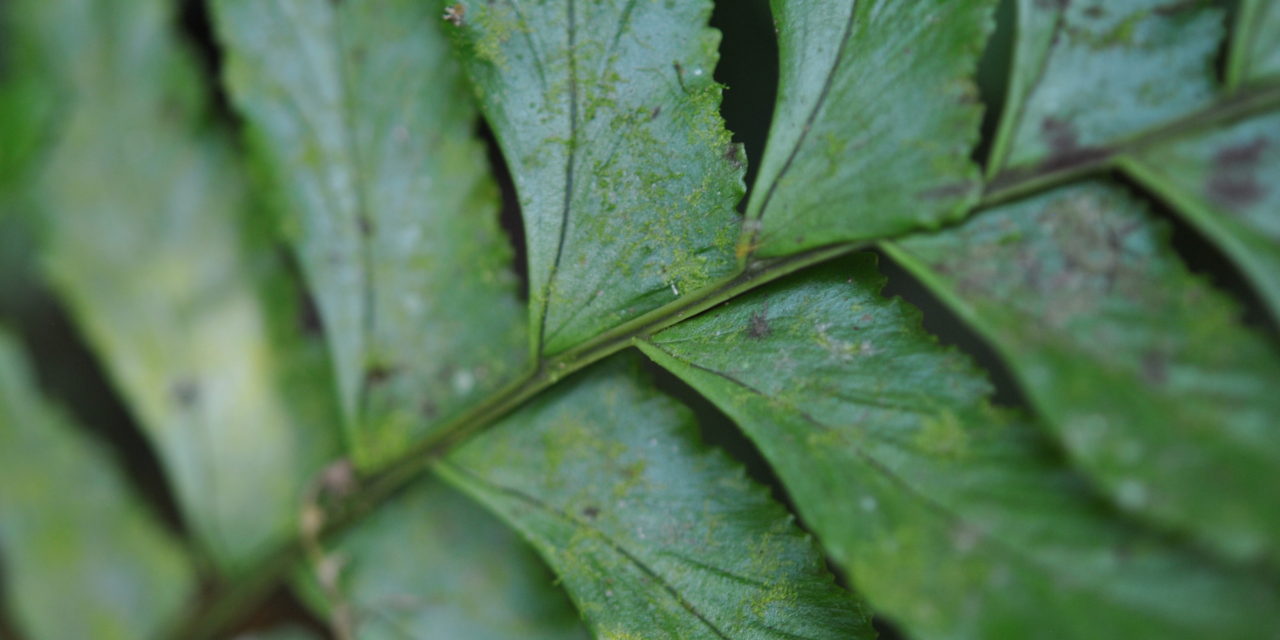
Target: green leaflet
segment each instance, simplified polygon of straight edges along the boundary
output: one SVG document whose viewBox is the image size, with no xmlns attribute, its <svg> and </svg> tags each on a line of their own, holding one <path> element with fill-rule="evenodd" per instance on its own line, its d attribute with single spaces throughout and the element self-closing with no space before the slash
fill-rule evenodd
<svg viewBox="0 0 1280 640">
<path fill-rule="evenodd" d="M 1280 80 L 1280 4 L 1272 0 L 1240 0 L 1237 10 L 1237 21 L 1233 36 L 1232 49 L 1227 68 L 1227 81 L 1229 86 L 1234 87 L 1242 83 L 1249 84 L 1264 80 Z"/>
<path fill-rule="evenodd" d="M 945 3 L 886 0 L 807 2 L 800 0 L 772 0 L 781 56 L 779 96 L 772 130 L 748 213 L 759 236 L 751 242 L 763 256 L 776 256 L 839 241 L 874 238 L 937 224 L 960 214 L 975 201 L 980 187 L 977 169 L 969 157 L 977 138 L 981 110 L 971 78 L 991 27 L 992 0 L 959 0 Z"/>
<path fill-rule="evenodd" d="M 1227 126 L 1203 134 L 1140 150 L 1121 161 L 1126 170 L 1167 200 L 1198 229 L 1211 238 L 1231 256 L 1254 283 L 1276 317 L 1280 319 L 1280 214 L 1280 114 L 1271 114 Z"/>
<path fill-rule="evenodd" d="M 90 640 L 135 640 L 155 637 L 182 607 L 195 586 L 194 571 L 182 545 L 158 523 L 117 472 L 115 459 L 76 431 L 65 414 L 42 399 L 19 347 L 7 333 L 0 332 L 0 506 L 0 546 L 5 568 L 4 579 L 16 619 L 29 640 L 85 639 Z"/>
<path fill-rule="evenodd" d="M 1029 395 L 1074 458 L 1121 506 L 1185 531 L 1232 557 L 1280 559 L 1280 448 L 1280 432 L 1275 427 L 1280 405 L 1274 382 L 1280 379 L 1280 356 L 1274 344 L 1240 325 L 1235 304 L 1188 272 L 1170 250 L 1163 230 L 1126 191 L 1102 181 L 1062 188 L 984 213 L 952 231 L 914 237 L 890 248 L 890 253 L 940 295 L 1001 352 Z"/>
<path fill-rule="evenodd" d="M 422 638 L 481 640 L 587 638 L 586 632 L 563 593 L 553 587 L 553 577 L 520 538 L 464 496 L 434 480 L 421 481 L 358 524 L 329 550 L 326 557 L 340 565 L 340 598 L 336 601 L 309 575 L 305 588 L 311 602 L 331 617 L 335 608 L 345 608 L 352 620 L 356 637 L 366 640 Z"/>
<path fill-rule="evenodd" d="M 293 414 L 325 399 L 312 394 L 301 396 L 308 406 L 290 407 L 280 390 L 311 375 L 293 327 L 287 332 L 275 323 L 266 300 L 281 300 L 284 308 L 298 293 L 277 289 L 267 296 L 259 271 L 272 265 L 270 247 L 250 252 L 242 224 L 248 203 L 241 175 L 232 163 L 231 148 L 206 124 L 195 70 L 169 36 L 170 5 L 160 0 L 130 0 L 106 4 L 90 0 L 31 0 L 17 6 L 28 32 L 39 34 L 47 78 L 73 96 L 58 127 L 58 142 L 40 179 L 40 204 L 49 226 L 44 256 L 48 274 L 156 448 L 191 527 L 225 570 L 243 569 L 263 550 L 291 532 L 302 485 L 331 453 L 332 438 L 326 422 L 296 420 Z"/>
<path fill-rule="evenodd" d="M 791 517 L 726 457 L 701 446 L 688 412 L 644 383 L 635 359 L 619 356 L 567 381 L 460 448 L 437 467 L 442 476 L 476 498 L 520 530 L 556 571 L 598 638 L 692 639 L 703 638 L 868 638 L 873 635 L 857 603 L 833 584 L 810 540 L 796 528 Z"/>
<path fill-rule="evenodd" d="M 1045 2 L 1041 0 L 1018 0 L 1018 30 L 1008 96 L 988 170 L 991 174 L 1010 168 L 1025 169 L 1033 165 L 1048 167 L 1067 166 L 1101 153 L 1104 149 L 1211 104 L 1217 87 L 1214 68 L 1224 30 L 1222 12 L 1207 2 L 1170 3 L 1165 0 L 1114 0 L 1110 2 Z"/>
<path fill-rule="evenodd" d="M 485 114 L 503 150 L 518 190 L 528 246 L 533 351 L 549 355 L 564 351 L 618 325 L 735 273 L 740 220 L 733 208 L 743 195 L 744 156 L 724 129 L 718 111 L 721 89 L 712 79 L 719 33 L 706 27 L 711 1 L 561 0 L 555 2 L 504 0 L 496 2 L 465 2 L 453 30 Z"/>
<path fill-rule="evenodd" d="M 231 54 L 226 78 L 238 103 L 256 128 L 259 149 L 268 157 L 279 179 L 288 211 L 287 229 L 316 295 L 335 359 L 351 444 L 361 467 L 376 467 L 425 437 L 428 429 L 489 395 L 523 369 L 525 333 L 509 262 L 512 254 L 497 224 L 497 200 L 483 149 L 473 135 L 474 109 L 461 95 L 467 91 L 439 28 L 440 14 L 434 3 L 411 0 L 281 0 L 220 0 L 215 3 L 220 33 Z"/>
<path fill-rule="evenodd" d="M 1171 545 L 1115 518 L 1063 464 L 1039 432 L 1018 415 L 988 405 L 989 383 L 961 353 L 942 347 L 920 329 L 918 311 L 877 294 L 883 282 L 869 255 L 795 276 L 655 335 L 640 347 L 657 362 L 683 378 L 737 420 L 780 475 L 798 509 L 861 594 L 915 638 L 1249 638 L 1280 623 L 1280 594 L 1269 582 L 1234 574 L 1202 556 Z"/>
</svg>

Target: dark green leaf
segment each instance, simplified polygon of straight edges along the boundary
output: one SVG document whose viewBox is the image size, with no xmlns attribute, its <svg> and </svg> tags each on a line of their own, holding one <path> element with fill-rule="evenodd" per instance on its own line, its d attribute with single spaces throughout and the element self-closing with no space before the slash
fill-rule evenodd
<svg viewBox="0 0 1280 640">
<path fill-rule="evenodd" d="M 1275 427 L 1280 405 L 1274 382 L 1280 379 L 1280 355 L 1275 344 L 1240 326 L 1236 305 L 1186 270 L 1169 248 L 1165 232 L 1127 192 L 1107 183 L 1094 182 L 1062 188 L 981 214 L 957 229 L 907 240 L 891 252 L 995 345 L 1074 458 L 1124 507 L 1185 531 L 1232 556 L 1280 558 L 1280 433 Z"/>
<path fill-rule="evenodd" d="M 1247 637 L 1280 623 L 1280 593 L 1269 583 L 1230 571 L 1201 556 L 1169 544 L 1119 520 L 1061 462 L 1039 431 L 1018 415 L 988 405 L 989 383 L 962 354 L 941 347 L 919 328 L 919 313 L 900 301 L 883 299 L 873 259 L 865 254 L 852 261 L 791 278 L 656 335 L 640 347 L 735 418 L 779 473 L 800 513 L 851 578 L 854 588 L 915 638 L 1158 638 Z"/>
<path fill-rule="evenodd" d="M 1237 11 L 1237 23 L 1233 35 L 1232 50 L 1227 69 L 1228 84 L 1233 87 L 1238 84 L 1280 79 L 1280 4 L 1272 0 L 1239 0 Z"/>
<path fill-rule="evenodd" d="M 1103 152 L 1106 148 L 1211 104 L 1216 91 L 1215 66 L 1223 34 L 1223 12 L 1206 2 L 1169 2 L 1165 0 L 1114 0 L 1110 2 L 1048 2 L 1041 0 L 1018 0 L 1017 36 L 1009 92 L 989 168 L 991 173 L 1007 168 L 1067 166 Z"/>
<path fill-rule="evenodd" d="M 522 3 L 505 0 L 491 3 L 467 2 L 453 27 L 482 106 L 504 152 L 518 191 L 528 245 L 533 350 L 553 355 L 625 322 L 735 273 L 739 219 L 733 208 L 743 195 L 744 158 L 739 147 L 732 144 L 718 113 L 721 89 L 712 78 L 719 33 L 706 27 L 711 1 L 664 2 L 621 0 Z"/>
<path fill-rule="evenodd" d="M 538 399 L 459 449 L 438 467 L 443 475 L 519 529 L 556 571 L 598 637 L 688 640 L 698 638 L 871 638 L 866 619 L 853 599 L 834 585 L 810 539 L 796 528 L 792 518 L 725 456 L 701 446 L 688 412 L 643 383 L 635 360 L 621 357 L 593 368 Z"/>
<path fill-rule="evenodd" d="M 753 241 L 762 255 L 775 256 L 839 241 L 882 237 L 921 227 L 931 227 L 955 217 L 976 199 L 979 189 L 978 170 L 969 157 L 977 138 L 980 112 L 972 77 L 991 26 L 992 0 L 961 0 L 943 3 L 890 0 L 807 2 L 801 0 L 772 0 L 781 57 L 778 107 L 757 184 L 748 210 L 759 236 Z"/>
<path fill-rule="evenodd" d="M 1126 169 L 1176 207 L 1195 227 L 1208 236 L 1233 258 L 1253 281 L 1276 316 L 1280 319 L 1280 214 L 1280 115 L 1266 115 L 1188 138 L 1140 150 L 1121 162 Z"/>
<path fill-rule="evenodd" d="M 315 580 L 325 572 L 318 567 L 306 586 L 311 601 L 331 617 L 335 611 L 346 611 L 356 636 L 364 640 L 416 638 L 451 638 L 474 640 L 586 638 L 586 634 L 564 594 L 553 588 L 551 574 L 521 539 L 465 497 L 433 480 L 426 480 L 390 502 L 344 536 L 318 563 L 339 568 L 338 588 L 330 590 Z"/>
<path fill-rule="evenodd" d="M 221 0 L 215 3 L 220 31 L 231 53 L 227 82 L 256 129 L 259 145 L 278 175 L 289 214 L 285 224 L 316 295 L 335 359 L 350 439 L 361 466 L 378 465 L 424 437 L 426 430 L 488 395 L 523 369 L 525 332 L 509 263 L 512 255 L 497 225 L 496 199 L 483 149 L 473 135 L 474 108 L 458 96 L 466 91 L 441 33 L 435 3 L 412 0 L 284 0 Z"/>
<path fill-rule="evenodd" d="M 87 0 L 52 2 L 29 0 L 20 6 L 30 31 L 39 34 L 48 77 L 74 96 L 58 126 L 59 140 L 40 179 L 43 206 L 50 227 L 44 256 L 49 275 L 159 454 L 190 525 L 219 562 L 232 569 L 247 567 L 258 553 L 290 533 L 303 483 L 333 451 L 328 422 L 298 422 L 280 391 L 294 356 L 274 324 L 258 272 L 265 262 L 246 246 L 243 224 L 249 203 L 229 146 L 206 123 L 195 68 L 169 36 L 171 4 L 160 0 L 135 0 L 105 5 Z M 308 404 L 326 400 L 312 395 Z"/>
<path fill-rule="evenodd" d="M 0 332 L 0 506 L 0 550 L 4 557 L 4 579 L 17 621 L 31 640 L 57 639 L 132 640 L 155 637 L 180 609 L 195 586 L 193 566 L 179 542 L 158 523 L 117 472 L 115 459 L 76 432 L 68 417 L 42 399 L 19 347 L 7 333 Z"/>
</svg>

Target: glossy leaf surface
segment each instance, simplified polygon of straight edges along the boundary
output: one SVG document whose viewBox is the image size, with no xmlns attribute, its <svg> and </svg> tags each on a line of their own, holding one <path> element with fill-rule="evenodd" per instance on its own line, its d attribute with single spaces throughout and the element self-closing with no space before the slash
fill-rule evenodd
<svg viewBox="0 0 1280 640">
<path fill-rule="evenodd" d="M 586 371 L 466 444 L 438 467 L 444 477 L 479 500 L 521 532 L 555 570 L 597 637 L 669 639 L 732 638 L 870 638 L 870 626 L 853 598 L 835 586 L 810 539 L 794 526 L 793 519 L 734 463 L 700 443 L 689 412 L 647 386 L 633 358 L 619 357 Z"/>
<path fill-rule="evenodd" d="M 886 0 L 814 2 L 799 0 L 772 0 L 781 56 L 779 97 L 769 141 L 749 208 L 755 236 L 750 247 L 765 256 L 777 256 L 838 241 L 872 238 L 936 225 L 959 214 L 977 198 L 978 170 L 969 157 L 977 138 L 980 111 L 972 78 L 991 26 L 992 1 L 966 0 L 942 3 Z"/>
<path fill-rule="evenodd" d="M 956 229 L 906 240 L 892 254 L 942 296 L 1000 351 L 1029 395 L 1075 459 L 1123 507 L 1192 533 L 1204 542 L 1235 557 L 1280 557 L 1280 495 L 1271 489 L 1280 482 L 1280 432 L 1275 427 L 1280 404 L 1273 382 L 1280 379 L 1280 355 L 1275 344 L 1241 325 L 1235 305 L 1186 269 L 1169 249 L 1165 231 L 1127 191 L 1105 182 L 1090 182 L 1059 189 L 984 213 Z"/>
<path fill-rule="evenodd" d="M 1280 122 L 1280 115 L 1270 114 L 1162 145 L 1137 151 L 1123 166 L 1163 198 L 1232 257 L 1252 281 L 1269 305 L 1273 314 L 1280 319 L 1280 214 Z"/>
<path fill-rule="evenodd" d="M 919 328 L 919 314 L 900 300 L 888 300 L 877 293 L 883 282 L 867 255 L 791 278 L 654 336 L 641 348 L 659 363 L 684 379 L 736 419 L 780 475 L 800 513 L 851 578 L 852 586 L 915 638 L 1053 637 L 1062 638 L 1200 637 L 1204 634 L 1244 638 L 1265 621 L 1280 621 L 1273 612 L 1280 594 L 1266 582 L 1232 572 L 1117 520 L 1062 463 L 1028 419 L 988 405 L 989 383 L 961 353 L 940 346 Z"/>
<path fill-rule="evenodd" d="M 452 30 L 484 112 L 500 144 L 518 190 L 528 247 L 530 311 L 534 352 L 551 354 L 566 350 L 620 324 L 733 274 L 740 221 L 734 207 L 743 195 L 744 158 L 724 128 L 718 110 L 722 90 L 712 79 L 719 33 L 705 26 L 712 7 L 710 1 L 644 2 L 633 0 L 525 2 L 509 1 L 465 4 Z"/>
<path fill-rule="evenodd" d="M 1237 9 L 1237 21 L 1233 39 L 1233 48 L 1227 72 L 1229 82 L 1250 84 L 1268 80 L 1280 80 L 1280 4 L 1270 0 L 1240 0 Z"/>
<path fill-rule="evenodd" d="M 1210 3 L 1190 2 L 1169 4 L 1161 0 L 1123 0 L 1101 3 L 1018 0 L 1017 35 L 1007 98 L 989 171 L 1038 165 L 1044 168 L 1070 165 L 1105 152 L 1105 148 L 1208 106 L 1216 93 L 1215 65 L 1224 31 L 1224 13 Z"/>
<path fill-rule="evenodd" d="M 224 0 L 216 3 L 222 37 L 233 53 L 227 78 L 237 100 L 257 130 L 260 148 L 274 167 L 287 204 L 286 226 L 318 300 L 335 361 L 352 444 L 361 466 L 376 466 L 426 436 L 430 425 L 451 417 L 522 371 L 525 333 L 510 262 L 512 254 L 497 224 L 496 198 L 483 149 L 473 134 L 474 109 L 457 95 L 466 91 L 442 33 L 435 4 L 414 1 Z"/>
</svg>

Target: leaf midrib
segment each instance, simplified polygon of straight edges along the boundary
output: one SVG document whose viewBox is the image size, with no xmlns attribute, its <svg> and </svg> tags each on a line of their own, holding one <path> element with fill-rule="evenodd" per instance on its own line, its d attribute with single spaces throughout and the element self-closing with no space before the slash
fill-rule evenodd
<svg viewBox="0 0 1280 640">
<path fill-rule="evenodd" d="M 628 347 L 642 339 L 758 287 L 805 268 L 875 245 L 869 241 L 854 241 L 821 247 L 782 258 L 750 260 L 745 270 L 634 319 L 573 348 L 550 357 L 539 357 L 521 377 L 433 431 L 433 435 L 414 445 L 378 471 L 364 475 L 360 487 L 335 505 L 321 536 L 331 536 L 352 525 L 461 444 L 567 376 Z M 1125 155 L 1136 150 L 1196 135 L 1204 130 L 1280 108 L 1280 84 L 1249 87 L 1222 97 L 1198 112 L 1153 128 L 1107 148 L 1099 155 L 1074 165 L 1038 167 L 1002 172 L 987 182 L 981 201 L 946 227 L 960 225 L 971 216 L 1004 203 L 1066 183 L 1112 170 Z M 287 579 L 301 550 L 295 539 L 272 554 L 250 574 L 202 598 L 208 604 L 167 637 L 199 640 L 214 637 L 236 619 L 241 609 L 266 595 L 273 586 Z M 876 242 L 892 241 L 896 238 L 879 238 Z M 913 230 L 897 237 L 913 235 Z"/>
</svg>

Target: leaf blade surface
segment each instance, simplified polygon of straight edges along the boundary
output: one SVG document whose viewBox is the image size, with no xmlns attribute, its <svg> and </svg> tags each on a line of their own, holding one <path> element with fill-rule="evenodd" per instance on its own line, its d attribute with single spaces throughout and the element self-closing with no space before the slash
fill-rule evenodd
<svg viewBox="0 0 1280 640">
<path fill-rule="evenodd" d="M 1239 264 L 1266 300 L 1274 317 L 1280 318 L 1280 219 L 1275 214 L 1280 206 L 1280 131 L 1280 114 L 1259 117 L 1160 145 L 1137 150 L 1122 161 L 1122 166 L 1172 204 L 1186 219 L 1211 238 Z"/>
<path fill-rule="evenodd" d="M 778 30 L 781 61 L 778 106 L 748 215 L 759 234 L 750 246 L 764 256 L 776 256 L 835 242 L 873 238 L 936 225 L 959 214 L 975 201 L 980 188 L 977 169 L 968 156 L 977 140 L 980 112 L 972 77 L 991 25 L 992 2 L 973 0 L 945 3 L 919 3 L 886 1 L 813 3 L 796 0 L 773 0 L 772 5 Z M 858 203 L 852 210 L 832 203 Z"/>
<path fill-rule="evenodd" d="M 1280 6 L 1266 0 L 1243 0 L 1237 9 L 1238 15 L 1227 72 L 1228 85 L 1233 87 L 1239 84 L 1250 84 L 1280 78 L 1280 23 Z"/>
<path fill-rule="evenodd" d="M 442 475 L 521 531 L 558 574 L 596 636 L 662 638 L 833 638 L 870 637 L 871 631 L 855 600 L 834 585 L 809 540 L 795 527 L 791 518 L 722 454 L 707 451 L 697 440 L 688 414 L 642 382 L 634 359 L 616 358 L 587 371 L 463 446 L 438 467 Z"/>
<path fill-rule="evenodd" d="M 1144 635 L 1193 638 L 1205 633 L 1243 638 L 1274 622 L 1274 603 L 1280 595 L 1267 580 L 1232 570 L 1117 519 L 1061 461 L 1046 440 L 1027 419 L 989 405 L 990 385 L 964 356 L 940 346 L 919 328 L 919 312 L 877 293 L 883 282 L 869 255 L 797 275 L 653 336 L 640 346 L 654 360 L 695 387 L 739 423 L 778 473 L 800 512 L 838 564 L 849 572 L 853 588 L 914 638 L 1029 637 L 1125 638 Z"/>
<path fill-rule="evenodd" d="M 999 350 L 1034 403 L 1077 463 L 1123 507 L 1190 533 L 1209 546 L 1236 558 L 1276 558 L 1279 525 L 1272 486 L 1280 465 L 1280 436 L 1273 427 L 1278 402 L 1267 381 L 1280 379 L 1280 356 L 1274 344 L 1240 324 L 1235 304 L 1188 272 L 1170 250 L 1164 231 L 1132 196 L 1108 182 L 1096 181 L 1065 187 L 989 211 L 954 230 L 910 238 L 890 247 L 893 256 L 918 276 Z"/>
<path fill-rule="evenodd" d="M 742 196 L 743 157 L 718 116 L 721 88 L 711 79 L 720 34 L 706 26 L 712 3 L 703 1 L 668 3 L 623 0 L 534 3 L 511 1 L 465 4 L 465 14 L 453 31 L 483 111 L 505 155 L 518 191 L 528 246 L 531 338 L 534 354 L 549 355 L 564 351 L 624 322 L 733 275 L 738 269 L 734 251 L 741 221 L 733 209 Z"/>
<path fill-rule="evenodd" d="M 1018 28 L 1009 91 L 988 171 L 1051 169 L 1071 165 L 1105 153 L 1107 148 L 1211 105 L 1217 91 L 1215 63 L 1224 33 L 1222 10 L 1207 3 L 1189 3 L 1167 6 L 1158 0 L 1129 0 L 1099 4 L 1039 2 L 1035 0 L 1018 0 Z"/>
</svg>

